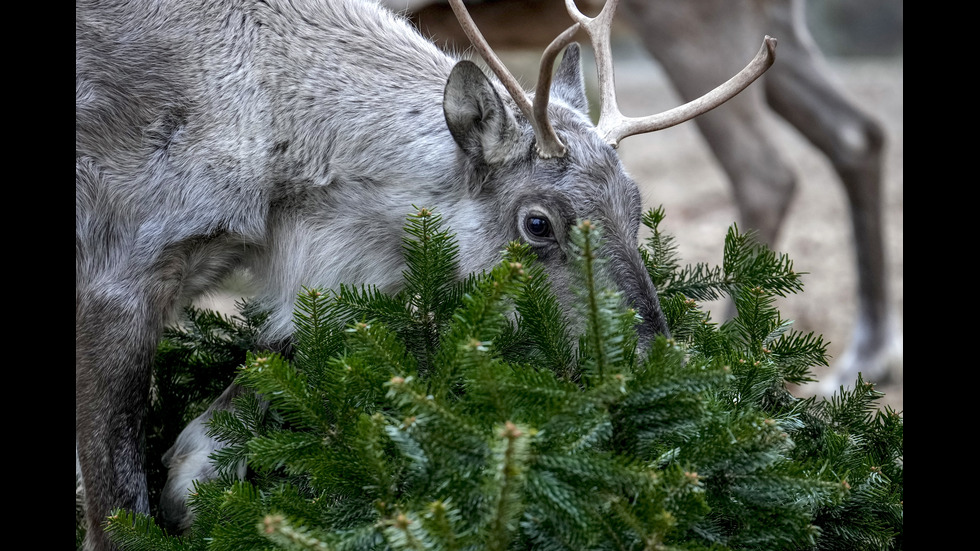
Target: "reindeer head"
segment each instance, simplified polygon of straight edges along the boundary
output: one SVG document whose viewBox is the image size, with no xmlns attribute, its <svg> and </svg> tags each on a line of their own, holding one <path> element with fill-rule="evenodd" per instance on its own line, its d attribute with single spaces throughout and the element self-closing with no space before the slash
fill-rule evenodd
<svg viewBox="0 0 980 551">
<path fill-rule="evenodd" d="M 775 40 L 767 36 L 756 58 L 734 78 L 703 97 L 665 113 L 642 118 L 625 118 L 618 109 L 614 92 L 609 31 L 617 0 L 610 0 L 595 18 L 586 17 L 575 7 L 574 0 L 566 0 L 566 6 L 576 23 L 556 38 L 544 52 L 535 93 L 529 97 L 485 42 L 460 0 L 450 0 L 452 6 L 470 40 L 499 80 L 506 94 L 471 61 L 458 62 L 449 77 L 444 96 L 444 111 L 448 127 L 470 169 L 470 191 L 476 196 L 492 197 L 495 204 L 483 212 L 499 212 L 493 228 L 508 239 L 519 239 L 530 244 L 553 281 L 554 288 L 568 309 L 575 299 L 567 266 L 570 226 L 585 218 L 598 223 L 604 231 L 604 242 L 600 254 L 608 260 L 608 278 L 644 320 L 638 329 L 642 343 L 657 334 L 669 334 L 654 287 L 636 249 L 642 204 L 638 186 L 625 172 L 615 150 L 622 137 L 671 127 L 719 105 L 746 87 L 772 64 Z M 595 47 L 599 76 L 602 112 L 597 126 L 589 118 L 578 45 L 570 42 L 580 28 L 585 28 Z M 566 49 L 559 67 L 552 78 L 552 66 L 561 49 Z"/>
</svg>

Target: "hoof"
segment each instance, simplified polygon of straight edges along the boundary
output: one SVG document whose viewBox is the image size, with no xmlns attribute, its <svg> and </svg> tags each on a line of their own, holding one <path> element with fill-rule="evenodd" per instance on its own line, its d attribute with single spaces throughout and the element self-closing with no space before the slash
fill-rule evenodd
<svg viewBox="0 0 980 551">
<path fill-rule="evenodd" d="M 885 332 L 885 335 L 869 339 L 869 332 L 859 325 L 850 345 L 836 362 L 832 363 L 832 371 L 818 385 L 820 395 L 829 396 L 840 390 L 842 386 L 852 389 L 860 372 L 864 381 L 880 386 L 903 382 L 903 363 L 904 359 L 902 333 L 895 329 Z"/>
</svg>

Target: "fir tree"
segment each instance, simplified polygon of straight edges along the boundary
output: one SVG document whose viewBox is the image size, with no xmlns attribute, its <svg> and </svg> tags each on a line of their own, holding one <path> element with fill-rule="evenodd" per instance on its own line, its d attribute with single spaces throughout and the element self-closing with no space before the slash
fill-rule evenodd
<svg viewBox="0 0 980 551">
<path fill-rule="evenodd" d="M 456 244 L 435 213 L 422 208 L 407 222 L 405 290 L 390 296 L 368 287 L 343 286 L 335 292 L 307 289 L 298 297 L 292 355 L 249 353 L 237 380 L 257 393 L 239 397 L 236 410 L 215 417 L 211 430 L 231 445 L 214 458 L 228 472 L 241 460 L 251 469 L 247 480 L 222 479 L 198 485 L 191 502 L 197 517 L 189 534 L 167 535 L 150 518 L 120 511 L 108 524 L 113 538 L 125 549 L 894 549 L 902 548 L 902 416 L 874 404 L 880 395 L 862 381 L 826 401 L 796 399 L 785 386 L 811 379 L 810 367 L 827 362 L 821 337 L 795 333 L 774 307 L 774 298 L 803 288 L 791 262 L 731 228 L 722 267 L 680 267 L 671 238 L 658 232 L 662 209 L 644 217 L 653 234 L 642 249 L 673 334 L 638 350 L 633 312 L 623 307 L 621 297 L 599 284 L 601 229 L 584 220 L 572 231 L 581 280 L 580 320 L 567 320 L 527 245 L 512 244 L 494 269 L 456 281 Z M 695 301 L 731 296 L 738 314 L 722 325 L 712 322 Z"/>
</svg>

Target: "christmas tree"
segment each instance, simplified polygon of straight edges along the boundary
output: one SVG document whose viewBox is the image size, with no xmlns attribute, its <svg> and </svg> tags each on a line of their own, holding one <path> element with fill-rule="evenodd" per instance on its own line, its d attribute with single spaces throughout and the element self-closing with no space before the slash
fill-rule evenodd
<svg viewBox="0 0 980 551">
<path fill-rule="evenodd" d="M 820 336 L 796 333 L 774 306 L 774 298 L 803 289 L 789 259 L 767 249 L 733 227 L 727 235 L 722 266 L 681 266 L 671 237 L 660 232 L 663 210 L 651 211 L 643 218 L 652 235 L 641 248 L 673 335 L 638 348 L 635 313 L 599 282 L 601 229 L 582 220 L 572 233 L 581 291 L 577 319 L 567 319 L 528 245 L 511 244 L 493 269 L 458 280 L 455 237 L 434 212 L 422 208 L 407 219 L 405 289 L 392 296 L 364 286 L 304 290 L 297 303 L 294 337 L 289 355 L 249 351 L 258 321 L 251 312 L 241 320 L 192 311 L 189 323 L 169 333 L 158 360 L 156 405 L 166 425 L 181 428 L 207 404 L 166 398 L 183 386 L 205 387 L 182 374 L 192 362 L 223 373 L 238 358 L 237 382 L 255 391 L 237 399 L 235 410 L 216 414 L 210 430 L 229 445 L 213 457 L 227 476 L 197 486 L 190 502 L 197 517 L 188 534 L 168 534 L 149 517 L 119 510 L 107 526 L 112 538 L 124 549 L 899 549 L 903 547 L 903 421 L 901 415 L 876 403 L 881 394 L 860 379 L 828 400 L 796 398 L 786 387 L 812 380 L 811 367 L 827 364 Z M 729 322 L 714 323 L 697 302 L 730 296 L 738 313 Z M 171 429 L 147 436 L 168 446 L 175 436 Z M 249 466 L 245 481 L 231 476 L 241 461 Z"/>
</svg>

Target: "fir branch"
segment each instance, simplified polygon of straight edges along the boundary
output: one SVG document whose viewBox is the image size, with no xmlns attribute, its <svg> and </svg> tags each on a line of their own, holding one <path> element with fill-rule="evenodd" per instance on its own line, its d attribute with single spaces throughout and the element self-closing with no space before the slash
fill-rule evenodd
<svg viewBox="0 0 980 551">
<path fill-rule="evenodd" d="M 424 527 L 419 520 L 418 516 L 413 512 L 406 513 L 398 512 L 391 518 L 383 520 L 383 531 L 386 542 L 391 549 L 414 551 L 423 551 L 429 548 L 425 540 Z"/>
<path fill-rule="evenodd" d="M 402 489 L 406 486 L 406 482 L 402 480 L 404 469 L 397 457 L 390 453 L 389 444 L 389 424 L 381 413 L 375 413 L 369 416 L 365 414 L 360 416 L 356 427 L 357 433 L 350 438 L 353 455 L 358 466 L 357 471 L 363 473 L 364 482 L 360 484 L 360 489 L 373 496 L 378 500 L 387 503 L 395 502 L 400 496 Z"/>
<path fill-rule="evenodd" d="M 706 324 L 710 323 L 709 314 L 701 311 L 696 301 L 682 294 L 678 293 L 667 297 L 660 297 L 661 308 L 670 329 L 672 338 L 680 342 L 696 342 L 696 337 Z"/>
<path fill-rule="evenodd" d="M 431 209 L 415 207 L 418 211 L 407 218 L 406 232 L 416 239 L 406 238 L 403 241 L 407 269 L 403 273 L 406 284 L 406 295 L 410 298 L 413 309 L 424 315 L 430 314 L 434 317 L 433 322 L 438 326 L 440 314 L 446 314 L 439 307 L 441 302 L 440 298 L 450 291 L 453 286 L 458 269 L 458 245 L 449 230 L 441 230 L 442 215 L 435 214 Z"/>
<path fill-rule="evenodd" d="M 593 404 L 585 403 L 576 411 L 567 410 L 574 416 L 570 418 L 563 415 L 556 415 L 544 425 L 543 429 L 548 436 L 546 440 L 550 447 L 559 447 L 568 453 L 575 453 L 587 450 L 597 450 L 604 449 L 613 435 L 613 425 L 611 416 L 604 404 Z M 570 423 L 571 418 L 576 421 Z"/>
<path fill-rule="evenodd" d="M 578 379 L 575 363 L 575 352 L 570 344 L 569 325 L 562 307 L 553 293 L 546 274 L 541 266 L 536 263 L 529 245 L 514 242 L 509 245 L 505 252 L 505 260 L 521 264 L 525 270 L 522 286 L 516 294 L 515 301 L 515 308 L 520 317 L 520 325 L 542 356 L 540 362 L 534 362 L 549 369 L 562 379 L 574 381 Z"/>
<path fill-rule="evenodd" d="M 270 514 L 265 516 L 257 528 L 267 539 L 278 547 L 288 549 L 318 551 L 328 551 L 332 548 L 325 542 L 313 535 L 311 530 L 305 527 L 294 527 L 290 521 L 280 514 Z"/>
<path fill-rule="evenodd" d="M 305 374 L 299 371 L 281 356 L 277 354 L 266 354 L 262 355 L 251 355 L 247 366 L 241 373 L 238 380 L 240 384 L 254 390 L 265 397 L 283 416 L 287 421 L 299 427 L 304 427 L 325 432 L 330 430 L 333 420 L 332 416 L 322 407 L 323 399 L 318 390 L 310 385 Z"/>
<path fill-rule="evenodd" d="M 461 518 L 461 514 L 453 505 L 451 500 L 444 501 L 436 500 L 427 505 L 421 519 L 426 531 L 433 539 L 439 543 L 438 548 L 448 551 L 455 551 L 461 548 L 458 535 Z"/>
<path fill-rule="evenodd" d="M 674 273 L 670 279 L 664 281 L 658 289 L 658 295 L 668 299 L 675 296 L 679 296 L 705 302 L 716 300 L 729 296 L 737 283 L 731 278 L 727 277 L 720 266 L 712 267 L 705 263 L 699 263 L 688 265 L 679 271 Z"/>
<path fill-rule="evenodd" d="M 834 425 L 848 431 L 860 430 L 870 422 L 873 415 L 878 411 L 877 400 L 883 396 L 881 392 L 874 389 L 873 383 L 866 383 L 860 373 L 854 385 L 851 389 L 841 387 L 841 391 L 832 396 L 825 406 L 824 410 L 827 416 Z"/>
<path fill-rule="evenodd" d="M 386 380 L 392 376 L 416 373 L 418 369 L 414 358 L 405 348 L 403 342 L 382 323 L 371 321 L 367 322 L 357 322 L 350 326 L 346 331 L 348 335 L 348 356 L 369 359 L 373 371 Z"/>
<path fill-rule="evenodd" d="M 311 432 L 285 431 L 263 436 L 255 436 L 248 442 L 249 462 L 255 468 L 274 469 L 285 468 L 285 472 L 291 474 L 302 474 L 315 467 L 322 458 L 322 450 L 325 443 L 323 437 Z"/>
<path fill-rule="evenodd" d="M 640 222 L 650 230 L 650 235 L 645 242 L 646 246 L 640 249 L 642 258 L 650 274 L 654 284 L 663 297 L 663 290 L 671 279 L 675 279 L 675 275 L 680 267 L 676 241 L 674 237 L 660 231 L 659 226 L 666 216 L 663 206 L 644 212 Z"/>
<path fill-rule="evenodd" d="M 453 314 L 452 321 L 442 338 L 438 352 L 433 362 L 433 372 L 427 375 L 430 394 L 448 398 L 456 389 L 468 370 L 489 360 L 488 353 L 496 336 L 510 327 L 506 313 L 512 306 L 508 300 L 526 274 L 521 263 L 502 261 L 490 272 L 479 279 L 473 292 L 464 296 L 461 306 Z"/>
<path fill-rule="evenodd" d="M 278 419 L 278 414 L 268 415 L 268 405 L 260 401 L 257 395 L 251 392 L 243 392 L 233 399 L 233 410 L 216 409 L 212 413 L 207 425 L 207 436 L 221 442 L 222 446 L 213 452 L 210 457 L 218 472 L 224 475 L 235 473 L 247 463 L 249 451 L 248 443 L 255 435 L 264 433 L 271 429 L 273 424 L 270 418 Z"/>
<path fill-rule="evenodd" d="M 438 347 L 438 337 L 452 312 L 454 306 L 445 302 L 444 297 L 451 295 L 454 290 L 457 273 L 459 269 L 458 256 L 458 245 L 452 233 L 441 228 L 442 217 L 429 209 L 415 207 L 418 211 L 407 218 L 406 232 L 415 239 L 405 237 L 403 241 L 404 255 L 407 268 L 403 273 L 406 286 L 402 295 L 407 299 L 419 339 L 417 341 L 421 348 L 422 372 L 425 372 Z"/>
<path fill-rule="evenodd" d="M 384 293 L 374 286 L 355 286 L 342 284 L 333 292 L 326 317 L 337 325 L 346 326 L 357 321 L 370 320 L 380 320 L 395 332 L 399 333 L 412 324 L 411 317 L 407 311 L 406 302 L 401 295 L 392 295 Z"/>
<path fill-rule="evenodd" d="M 572 252 L 569 258 L 577 268 L 581 282 L 577 287 L 581 297 L 579 314 L 585 319 L 585 333 L 582 337 L 579 352 L 579 364 L 584 383 L 589 386 L 598 386 L 609 382 L 607 378 L 631 363 L 636 342 L 633 327 L 636 321 L 635 312 L 623 308 L 620 293 L 612 291 L 603 286 L 604 267 L 605 261 L 597 254 L 602 242 L 601 230 L 588 220 L 583 220 L 569 231 Z"/>
<path fill-rule="evenodd" d="M 664 217 L 662 208 L 646 213 L 642 222 L 653 232 L 642 249 L 643 257 L 662 301 L 678 295 L 694 300 L 709 301 L 735 295 L 739 289 L 757 287 L 772 295 L 783 296 L 802 291 L 801 272 L 795 272 L 788 255 L 776 253 L 756 241 L 754 233 L 740 233 L 736 224 L 731 227 L 726 235 L 722 266 L 711 268 L 704 262 L 680 268 L 676 263 L 674 248 L 671 237 L 662 235 L 658 228 Z"/>
<path fill-rule="evenodd" d="M 603 292 L 603 268 L 594 253 L 600 241 L 592 226 L 579 236 L 584 335 L 577 343 L 544 275 L 527 246 L 512 245 L 494 270 L 461 278 L 454 271 L 454 239 L 431 213 L 413 218 L 406 242 L 408 293 L 391 295 L 370 287 L 343 286 L 336 292 L 298 298 L 295 364 L 273 355 L 260 366 L 252 356 L 242 378 L 269 401 L 268 407 L 251 393 L 236 399 L 236 413 L 215 413 L 210 431 L 232 443 L 215 457 L 226 464 L 248 459 L 249 482 L 220 479 L 195 486 L 190 502 L 197 520 L 184 541 L 146 528 L 123 547 L 143 549 L 155 541 L 197 549 L 333 548 L 338 550 L 523 548 L 534 549 L 713 549 L 887 548 L 902 544 L 903 425 L 899 413 L 877 409 L 878 393 L 861 381 L 831 401 L 798 400 L 785 390 L 784 381 L 804 379 L 810 366 L 826 361 L 822 338 L 793 333 L 774 307 L 773 297 L 797 288 L 800 280 L 788 261 L 730 229 L 722 268 L 680 267 L 672 238 L 657 231 L 662 209 L 643 218 L 655 232 L 644 255 L 657 284 L 675 339 L 655 338 L 642 358 L 636 357 L 635 319 L 616 294 Z M 717 292 L 731 295 L 739 306 L 739 317 L 719 327 L 691 299 Z M 188 354 L 197 339 L 221 346 L 203 330 L 172 357 L 219 359 L 220 354 Z M 204 317 L 201 324 L 222 327 L 223 321 Z"/>
<path fill-rule="evenodd" d="M 527 366 L 494 362 L 487 365 L 487 369 L 470 371 L 466 381 L 467 400 L 459 405 L 475 415 L 485 415 L 495 407 L 508 415 L 494 413 L 495 421 L 503 422 L 510 418 L 516 418 L 535 426 L 542 426 L 550 420 L 568 415 L 574 418 L 574 412 L 583 406 L 587 399 L 576 385 L 570 382 L 557 379 L 553 371 Z"/>
<path fill-rule="evenodd" d="M 333 314 L 331 306 L 332 302 L 330 294 L 316 289 L 304 288 L 298 295 L 295 305 L 293 319 L 294 362 L 297 368 L 304 372 L 313 386 L 320 386 L 326 376 L 325 371 L 330 359 L 343 350 L 343 343 L 340 332 L 342 328 Z"/>
<path fill-rule="evenodd" d="M 827 347 L 822 336 L 811 332 L 806 334 L 793 332 L 773 341 L 769 347 L 773 358 L 780 366 L 784 380 L 788 383 L 796 385 L 802 385 L 816 380 L 812 371 L 812 366 L 828 366 Z"/>
<path fill-rule="evenodd" d="M 527 427 L 522 427 L 508 421 L 502 428 L 498 428 L 498 438 L 494 449 L 490 468 L 493 476 L 487 489 L 490 508 L 490 515 L 486 522 L 486 548 L 491 551 L 503 551 L 509 548 L 517 527 L 517 520 L 522 510 L 523 488 L 528 461 L 529 433 Z"/>
<path fill-rule="evenodd" d="M 406 479 L 403 485 L 408 486 L 412 484 L 415 478 L 422 478 L 430 472 L 430 459 L 419 442 L 410 434 L 409 430 L 416 421 L 416 417 L 411 416 L 398 423 L 387 423 L 384 427 L 385 433 L 397 450 L 400 456 L 406 463 L 403 473 Z"/>
<path fill-rule="evenodd" d="M 786 254 L 778 254 L 757 241 L 754 233 L 740 233 L 734 223 L 726 235 L 723 262 L 723 270 L 727 277 L 731 278 L 733 285 L 749 288 L 758 287 L 767 293 L 783 296 L 802 291 L 802 282 L 800 278 L 806 272 L 794 272 L 792 260 Z"/>
<path fill-rule="evenodd" d="M 474 420 L 459 415 L 451 403 L 447 403 L 433 395 L 422 392 L 418 383 L 412 377 L 404 378 L 396 375 L 385 385 L 388 389 L 387 397 L 401 410 L 405 418 L 413 418 L 412 427 L 418 431 L 424 428 L 424 433 L 416 432 L 419 436 L 425 436 L 427 441 L 423 445 L 427 444 L 456 450 L 479 457 L 486 457 L 485 431 Z"/>
<path fill-rule="evenodd" d="M 109 518 L 105 526 L 105 532 L 113 543 L 123 548 L 135 551 L 188 551 L 194 548 L 182 538 L 169 535 L 161 528 L 155 522 L 151 517 L 124 510 L 117 510 Z"/>
<path fill-rule="evenodd" d="M 596 253 L 600 239 L 600 235 L 591 222 L 586 220 L 579 223 L 571 232 L 571 242 L 575 245 L 576 251 L 575 256 L 581 268 L 582 274 L 585 304 L 586 331 L 587 355 L 589 368 L 587 374 L 602 381 L 607 369 L 611 367 L 608 355 L 606 336 L 609 332 L 608 316 L 610 312 L 607 306 L 611 297 L 604 295 L 600 296 L 601 291 L 597 279 L 597 270 L 600 260 Z"/>
<path fill-rule="evenodd" d="M 220 508 L 221 520 L 212 525 L 212 531 L 210 535 L 213 539 L 210 547 L 218 551 L 232 551 L 246 549 L 256 549 L 266 547 L 267 542 L 255 528 L 256 519 L 262 519 L 267 512 L 263 494 L 254 486 L 247 482 L 242 481 L 234 483 L 216 496 L 220 501 Z"/>
</svg>

